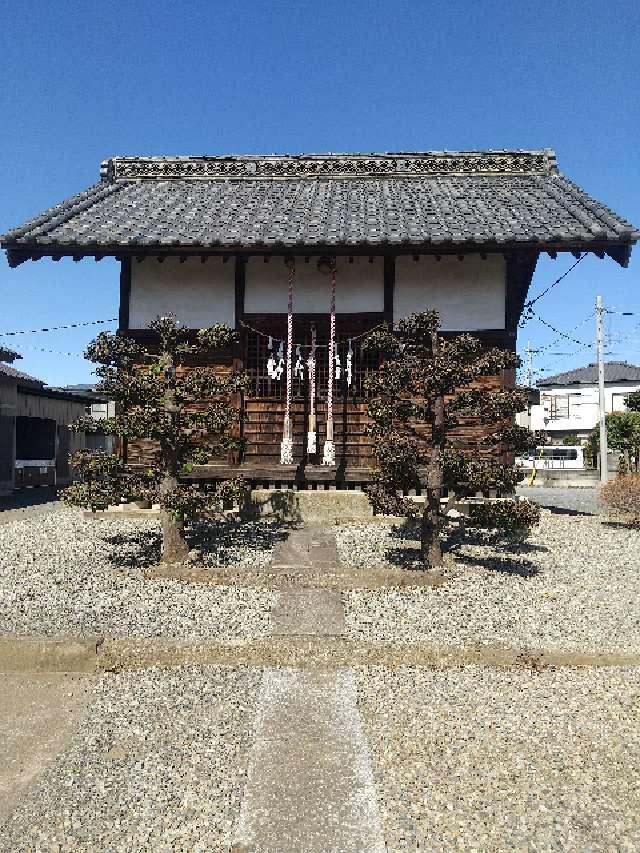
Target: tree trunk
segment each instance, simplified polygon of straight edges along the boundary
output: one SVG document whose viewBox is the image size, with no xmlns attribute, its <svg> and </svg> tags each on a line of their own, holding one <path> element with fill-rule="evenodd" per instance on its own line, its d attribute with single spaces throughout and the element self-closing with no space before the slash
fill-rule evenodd
<svg viewBox="0 0 640 853">
<path fill-rule="evenodd" d="M 161 560 L 165 563 L 171 563 L 180 562 L 185 560 L 189 552 L 184 533 L 184 521 L 182 517 L 177 517 L 172 513 L 163 509 L 161 513 L 162 539 L 162 555 Z"/>
<path fill-rule="evenodd" d="M 442 550 L 440 538 L 440 494 L 441 488 L 428 487 L 422 516 L 421 529 L 421 558 L 426 569 L 442 566 Z M 432 476 L 430 470 L 428 478 Z"/>
<path fill-rule="evenodd" d="M 175 387 L 176 381 L 174 360 L 170 352 L 165 351 L 161 354 L 160 363 L 163 369 L 164 379 L 164 411 L 167 419 L 172 425 L 172 435 L 161 440 L 161 453 L 164 465 L 164 475 L 160 489 L 162 540 L 162 562 L 171 563 L 185 560 L 189 552 L 184 533 L 184 516 L 166 509 L 167 498 L 178 489 L 177 475 L 179 464 L 177 447 L 178 427 L 178 408 L 176 404 Z"/>
<path fill-rule="evenodd" d="M 441 528 L 441 511 L 440 502 L 443 484 L 442 455 L 446 440 L 445 421 L 445 406 L 443 393 L 437 392 L 434 401 L 434 418 L 432 428 L 432 447 L 427 475 L 427 491 L 422 518 L 421 529 L 421 557 L 426 569 L 442 566 L 442 548 L 440 536 Z M 438 334 L 435 330 L 432 334 L 432 348 L 434 363 L 436 363 L 440 354 L 440 342 Z"/>
</svg>

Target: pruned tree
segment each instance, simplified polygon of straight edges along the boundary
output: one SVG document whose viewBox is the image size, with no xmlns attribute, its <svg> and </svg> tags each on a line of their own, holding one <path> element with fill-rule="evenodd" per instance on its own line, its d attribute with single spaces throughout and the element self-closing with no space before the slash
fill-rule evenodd
<svg viewBox="0 0 640 853">
<path fill-rule="evenodd" d="M 613 412 L 606 415 L 607 442 L 610 449 L 619 451 L 621 457 L 619 468 L 620 472 L 627 471 L 636 472 L 640 471 L 640 412 L 631 410 L 624 412 Z M 597 455 L 600 445 L 599 428 L 595 427 L 590 436 L 590 440 L 594 447 Z"/>
<path fill-rule="evenodd" d="M 84 417 L 71 425 L 76 431 L 108 433 L 126 439 L 150 439 L 153 443 L 153 464 L 144 466 L 128 464 L 122 457 L 102 452 L 82 451 L 70 459 L 82 479 L 64 490 L 63 498 L 68 504 L 99 509 L 128 500 L 142 499 L 160 503 L 162 525 L 162 560 L 168 563 L 183 560 L 188 552 L 185 536 L 185 520 L 198 517 L 219 515 L 224 502 L 242 488 L 241 481 L 225 481 L 217 487 L 202 489 L 185 479 L 195 464 L 204 463 L 227 446 L 239 416 L 231 403 L 233 395 L 246 386 L 245 373 L 233 371 L 223 375 L 211 367 L 194 367 L 187 371 L 179 370 L 191 357 L 229 346 L 236 340 L 236 332 L 225 325 L 217 324 L 194 333 L 180 327 L 173 316 L 156 319 L 150 326 L 158 345 L 151 348 L 130 337 L 102 332 L 88 347 L 84 357 L 99 365 L 95 372 L 102 380 L 98 390 L 116 403 L 116 417 L 99 421 Z"/>
<path fill-rule="evenodd" d="M 381 359 L 380 369 L 368 379 L 369 412 L 379 468 L 367 493 L 377 511 L 421 518 L 421 557 L 427 568 L 442 565 L 441 535 L 445 516 L 455 502 L 480 490 L 496 489 L 510 494 L 521 475 L 503 460 L 507 455 L 522 452 L 544 441 L 541 435 L 515 425 L 512 417 L 527 406 L 528 389 L 510 388 L 499 390 L 483 388 L 477 381 L 517 367 L 520 361 L 513 351 L 485 347 L 478 338 L 464 333 L 448 340 L 439 335 L 439 315 L 432 311 L 412 315 L 399 323 L 396 331 L 384 330 L 371 333 L 366 343 L 377 350 Z M 509 500 L 475 505 L 467 524 L 504 529 L 527 528 L 539 520 L 539 508 L 526 500 Z M 476 427 L 486 427 L 490 432 L 469 449 L 469 437 L 455 436 L 455 430 L 471 418 Z M 401 495 L 411 490 L 420 490 L 425 499 L 423 507 Z M 441 500 L 445 490 L 449 496 L 445 504 Z"/>
</svg>

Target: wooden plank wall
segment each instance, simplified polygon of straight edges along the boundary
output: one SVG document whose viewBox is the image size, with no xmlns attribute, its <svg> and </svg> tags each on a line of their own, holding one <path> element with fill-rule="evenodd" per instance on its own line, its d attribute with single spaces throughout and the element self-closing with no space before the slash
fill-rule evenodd
<svg viewBox="0 0 640 853">
<path fill-rule="evenodd" d="M 16 405 L 16 415 L 21 416 L 54 420 L 59 426 L 67 426 L 73 421 L 86 414 L 86 408 L 84 403 L 65 400 L 30 394 L 28 392 L 18 391 Z"/>
<path fill-rule="evenodd" d="M 132 465 L 138 467 L 153 467 L 156 463 L 158 448 L 157 442 L 147 439 L 128 439 L 126 443 L 127 461 Z M 232 370 L 228 353 L 221 356 L 221 363 L 215 363 L 215 359 L 208 358 L 198 359 L 192 359 L 189 365 L 179 366 L 175 372 L 178 379 L 184 378 L 190 371 L 198 367 L 214 367 L 217 374 L 222 377 L 228 375 Z M 226 454 L 212 457 L 211 462 L 217 462 L 226 461 Z M 242 405 L 241 397 L 236 402 L 240 409 Z M 203 408 L 195 405 L 194 409 Z M 204 406 L 207 401 L 202 401 Z"/>
<path fill-rule="evenodd" d="M 244 426 L 244 434 L 247 441 L 245 460 L 248 465 L 275 466 L 279 465 L 285 406 L 283 399 L 249 398 L 245 402 L 246 420 Z M 336 464 L 351 467 L 368 467 L 373 464 L 372 441 L 365 431 L 365 426 L 369 421 L 366 401 L 347 401 L 339 400 L 334 403 L 334 440 L 336 451 Z M 306 451 L 308 408 L 303 401 L 294 401 L 291 408 L 294 451 L 294 462 L 314 465 L 321 464 L 323 443 L 326 437 L 326 402 L 318 402 L 316 411 L 317 429 L 317 453 L 309 458 Z"/>
<path fill-rule="evenodd" d="M 5 492 L 10 493 L 14 485 L 15 443 L 15 420 L 17 389 L 15 380 L 0 374 L 0 493 Z"/>
<path fill-rule="evenodd" d="M 243 465 L 248 468 L 272 469 L 275 477 L 280 467 L 280 447 L 284 420 L 285 402 L 282 395 L 277 397 L 238 395 L 237 403 L 243 418 L 240 431 L 246 440 Z M 337 466 L 343 469 L 367 469 L 375 466 L 372 441 L 366 430 L 370 420 L 367 414 L 367 399 L 342 394 L 337 387 L 334 402 L 334 436 Z M 306 445 L 308 399 L 295 398 L 291 407 L 294 448 L 294 462 L 306 466 L 316 466 L 321 464 L 323 444 L 326 432 L 326 402 L 320 398 L 317 403 L 317 453 L 312 457 L 307 456 Z M 128 441 L 128 461 L 135 465 L 150 467 L 154 462 L 156 445 L 148 440 L 140 439 Z M 494 428 L 483 426 L 476 418 L 469 418 L 465 423 L 452 431 L 451 435 L 459 438 L 469 447 L 476 447 L 478 439 L 492 432 Z M 230 371 L 233 364 L 240 367 L 243 360 L 226 353 L 178 369 L 178 376 L 182 376 L 198 364 L 214 366 L 222 373 Z M 480 384 L 489 389 L 497 389 L 514 384 L 512 372 L 505 372 L 502 376 L 484 378 Z M 494 333 L 487 335 L 486 345 L 506 345 L 506 340 L 498 340 Z M 486 446 L 482 453 L 502 455 L 502 448 Z M 226 456 L 219 455 L 211 460 L 212 464 L 229 462 Z"/>
</svg>

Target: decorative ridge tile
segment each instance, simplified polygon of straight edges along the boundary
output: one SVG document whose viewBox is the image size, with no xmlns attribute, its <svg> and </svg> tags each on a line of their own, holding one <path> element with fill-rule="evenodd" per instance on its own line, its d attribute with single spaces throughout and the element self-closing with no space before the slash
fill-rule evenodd
<svg viewBox="0 0 640 853">
<path fill-rule="evenodd" d="M 308 179 L 382 177 L 423 177 L 433 175 L 481 175 L 546 174 L 557 170 L 555 153 L 551 149 L 537 150 L 391 153 L 375 154 L 281 155 L 259 156 L 215 156 L 171 157 L 167 156 L 113 157 L 101 163 L 101 179 L 108 181 L 131 180 L 221 180 L 232 179 L 259 180 L 285 178 Z"/>
</svg>

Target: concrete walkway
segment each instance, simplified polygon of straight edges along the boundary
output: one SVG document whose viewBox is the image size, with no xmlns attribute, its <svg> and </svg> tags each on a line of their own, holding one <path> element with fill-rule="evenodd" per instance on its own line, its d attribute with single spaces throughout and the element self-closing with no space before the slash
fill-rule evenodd
<svg viewBox="0 0 640 853">
<path fill-rule="evenodd" d="M 264 673 L 247 782 L 233 847 L 234 853 L 325 853 L 382 853 L 385 847 L 369 753 L 357 706 L 356 678 L 353 669 L 267 668 Z M 307 588 L 281 592 L 272 609 L 272 634 L 284 637 L 336 637 L 347 632 L 341 593 L 335 590 Z M 335 569 L 338 560 L 332 536 L 310 529 L 294 532 L 276 555 L 275 565 L 306 566 L 311 575 Z"/>
<path fill-rule="evenodd" d="M 0 826 L 25 795 L 30 786 L 69 744 L 72 736 L 87 708 L 88 693 L 92 680 L 89 676 L 58 674 L 37 675 L 11 674 L 4 672 L 0 676 Z"/>
</svg>

